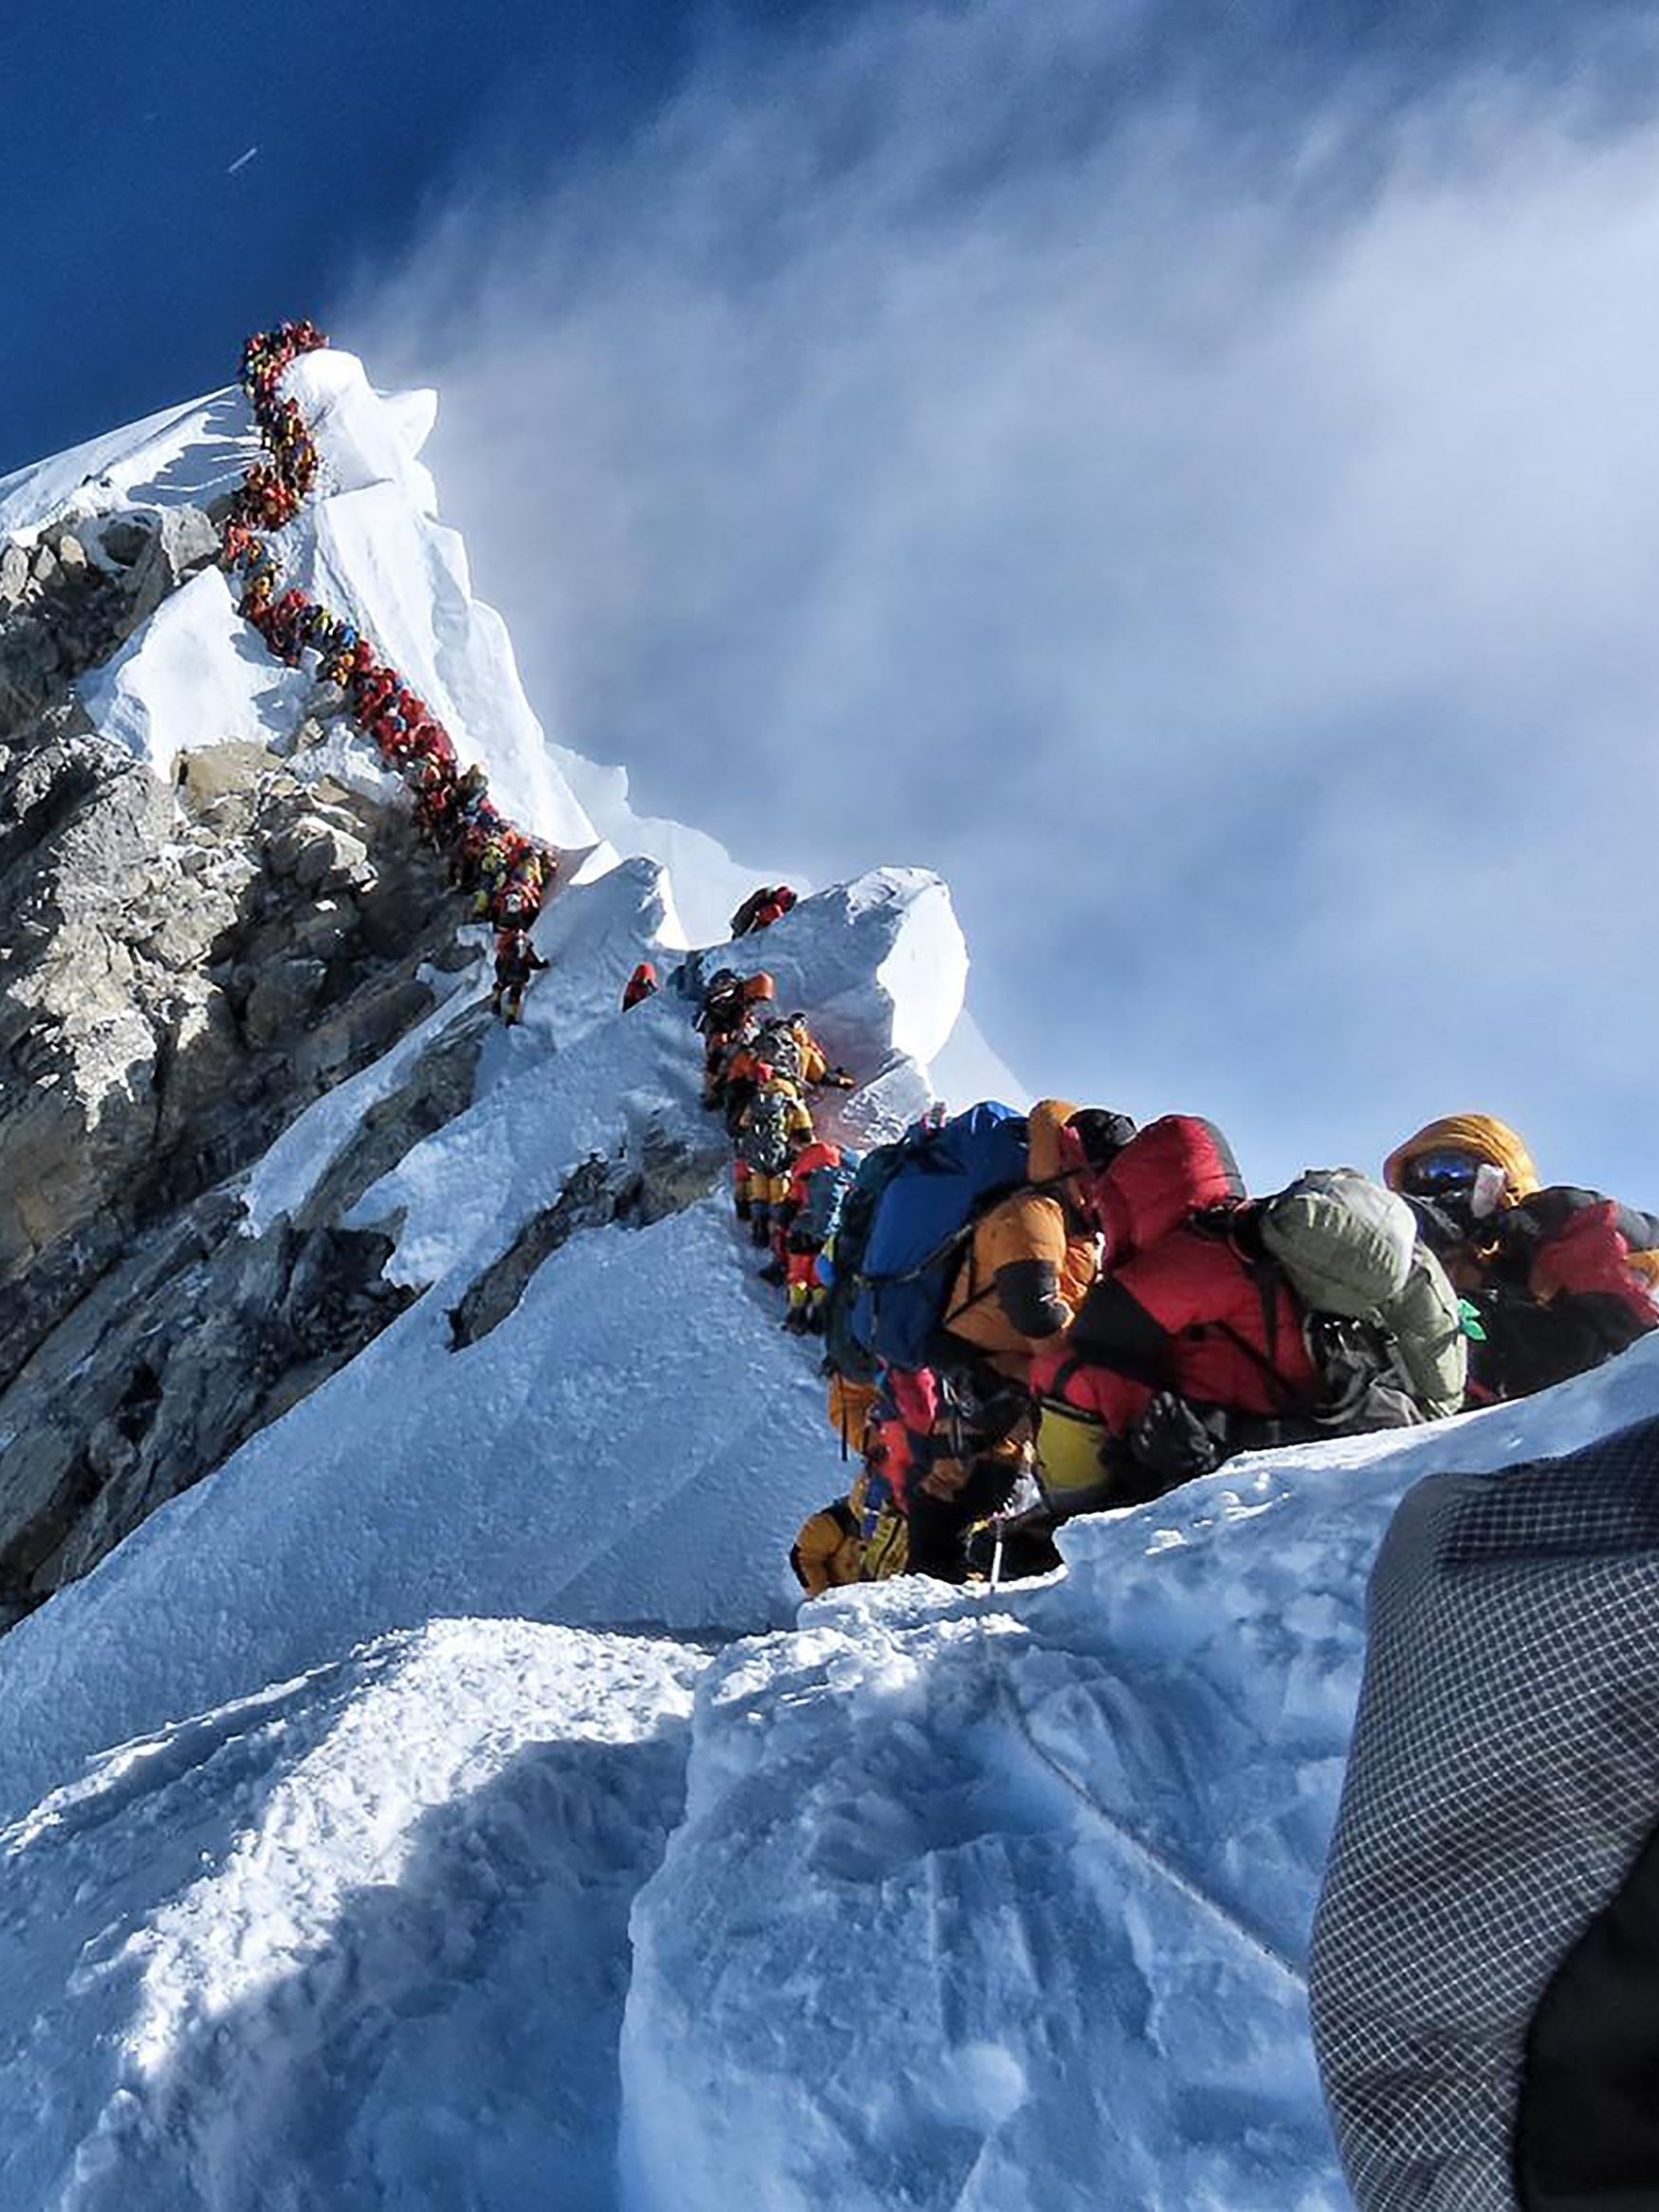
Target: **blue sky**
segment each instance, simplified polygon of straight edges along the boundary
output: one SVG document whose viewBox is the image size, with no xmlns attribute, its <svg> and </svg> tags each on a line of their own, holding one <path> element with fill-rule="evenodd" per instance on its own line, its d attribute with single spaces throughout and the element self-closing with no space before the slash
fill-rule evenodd
<svg viewBox="0 0 1659 2212">
<path fill-rule="evenodd" d="M 1646 1046 L 1659 1007 L 1647 944 L 1646 826 L 1655 812 L 1659 452 L 1649 389 L 1659 323 L 1659 157 L 1651 25 L 1626 8 L 976 5 L 698 9 L 616 3 L 603 9 L 284 9 L 270 24 L 191 5 L 10 25 L 0 36 L 5 83 L 40 88 L 0 152 L 16 251 L 0 350 L 0 470 L 226 377 L 247 326 L 313 311 L 383 379 L 436 382 L 445 406 L 431 457 L 485 592 L 507 612 L 537 706 L 566 743 L 631 767 L 641 805 L 697 822 L 758 861 L 828 877 L 885 858 L 934 864 L 950 878 L 976 959 L 975 999 L 991 1038 L 1034 1085 L 1133 1108 L 1210 1111 L 1263 1185 L 1316 1159 L 1369 1162 L 1431 1112 L 1484 1106 L 1518 1123 L 1548 1172 L 1659 1204 Z"/>
</svg>

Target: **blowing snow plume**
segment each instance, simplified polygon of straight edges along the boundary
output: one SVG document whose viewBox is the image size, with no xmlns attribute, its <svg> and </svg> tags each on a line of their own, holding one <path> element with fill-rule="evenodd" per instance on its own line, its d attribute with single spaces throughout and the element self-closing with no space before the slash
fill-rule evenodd
<svg viewBox="0 0 1659 2212">
<path fill-rule="evenodd" d="M 1457 41 L 1406 11 L 1372 38 L 1344 12 L 1154 21 L 1145 11 L 993 7 L 861 12 L 788 48 L 711 61 L 627 152 L 554 179 L 529 208 L 482 179 L 401 270 L 361 293 L 378 354 L 439 366 L 452 402 L 439 439 L 447 486 L 562 737 L 631 765 L 641 804 L 685 815 L 827 879 L 881 849 L 948 875 L 976 952 L 975 1003 L 1014 1064 L 1142 1115 L 1203 1100 L 1264 1181 L 1324 1156 L 1370 1161 L 1445 1102 L 1489 1097 L 1557 1158 L 1603 1157 L 1613 1179 L 1640 1182 L 1642 1097 L 1619 1034 L 1651 994 L 1605 838 L 1611 790 L 1635 807 L 1656 797 L 1648 706 L 1659 673 L 1647 612 L 1659 475 L 1644 378 L 1659 228 L 1651 126 L 1630 89 L 1651 82 L 1651 39 L 1612 10 L 1556 25 L 1471 19 Z M 1539 1003 L 1559 1050 L 1534 1051 Z"/>
</svg>

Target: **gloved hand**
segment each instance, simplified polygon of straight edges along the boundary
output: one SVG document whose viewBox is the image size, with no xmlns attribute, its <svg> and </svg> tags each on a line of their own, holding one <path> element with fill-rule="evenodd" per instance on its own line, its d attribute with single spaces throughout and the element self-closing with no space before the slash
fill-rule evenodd
<svg viewBox="0 0 1659 2212">
<path fill-rule="evenodd" d="M 1441 1256 L 1467 1241 L 1470 1231 L 1447 1207 L 1425 1198 L 1409 1196 L 1406 1201 L 1416 1219 L 1419 1235 L 1431 1252 Z"/>
<path fill-rule="evenodd" d="M 1496 1245 L 1506 1257 L 1529 1260 L 1542 1243 L 1544 1232 L 1543 1224 L 1522 1203 L 1502 1209 L 1478 1224 L 1478 1233 L 1481 1244 Z"/>
<path fill-rule="evenodd" d="M 1161 1392 L 1155 1395 L 1133 1428 L 1129 1438 L 1132 1454 L 1140 1465 L 1170 1485 L 1213 1470 L 1224 1455 L 1222 1437 L 1186 1401 L 1173 1392 Z M 1212 1413 L 1210 1420 L 1219 1424 L 1222 1416 Z"/>
</svg>

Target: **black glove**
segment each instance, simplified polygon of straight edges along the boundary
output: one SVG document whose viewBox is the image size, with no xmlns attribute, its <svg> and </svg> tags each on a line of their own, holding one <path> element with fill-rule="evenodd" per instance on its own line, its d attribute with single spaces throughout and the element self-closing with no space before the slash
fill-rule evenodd
<svg viewBox="0 0 1659 2212">
<path fill-rule="evenodd" d="M 1475 1225 L 1474 1239 L 1478 1244 L 1496 1246 L 1507 1258 L 1530 1260 L 1544 1240 L 1544 1225 L 1523 1203 L 1502 1209 Z"/>
<path fill-rule="evenodd" d="M 1211 1471 L 1225 1456 L 1225 1422 L 1219 1412 L 1211 1412 L 1207 1420 L 1174 1392 L 1162 1392 L 1155 1395 L 1134 1425 L 1129 1438 L 1131 1452 L 1140 1465 L 1171 1485 Z"/>
<path fill-rule="evenodd" d="M 1441 1255 L 1466 1242 L 1469 1230 L 1447 1208 L 1426 1198 L 1409 1196 L 1407 1203 L 1415 1217 L 1420 1237 L 1431 1252 Z"/>
</svg>

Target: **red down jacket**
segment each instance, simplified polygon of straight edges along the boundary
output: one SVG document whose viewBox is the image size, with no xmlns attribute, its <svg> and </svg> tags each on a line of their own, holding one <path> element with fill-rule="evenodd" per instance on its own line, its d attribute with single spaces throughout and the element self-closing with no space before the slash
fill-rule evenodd
<svg viewBox="0 0 1659 2212">
<path fill-rule="evenodd" d="M 1283 1279 L 1252 1268 L 1222 1221 L 1180 1227 L 1096 1283 L 1077 1318 L 1064 1352 L 1046 1355 L 1033 1366 L 1032 1382 L 1038 1392 L 1094 1414 L 1114 1436 L 1125 1437 L 1157 1391 L 1168 1390 L 1194 1402 L 1264 1418 L 1313 1406 L 1319 1385 L 1303 1339 L 1301 1311 Z"/>
<path fill-rule="evenodd" d="M 1095 1201 L 1107 1236 L 1106 1268 L 1083 1303 L 1063 1347 L 1034 1361 L 1030 1381 L 1037 1392 L 1096 1415 L 1114 1436 L 1125 1436 L 1156 1392 L 1171 1390 L 1189 1399 L 1255 1415 L 1272 1416 L 1315 1401 L 1318 1384 L 1302 1338 L 1300 1309 L 1281 1278 L 1258 1272 L 1242 1247 L 1251 1219 L 1236 1162 L 1221 1132 L 1198 1117 L 1176 1115 L 1150 1124 L 1128 1144 L 1097 1180 Z"/>
<path fill-rule="evenodd" d="M 1107 1267 L 1117 1268 L 1137 1252 L 1148 1249 L 1194 1214 L 1242 1200 L 1244 1189 L 1235 1158 L 1222 1132 L 1207 1120 L 1185 1115 L 1165 1116 L 1143 1127 L 1092 1180 L 1093 1209 L 1105 1235 L 1104 1261 Z"/>
</svg>

